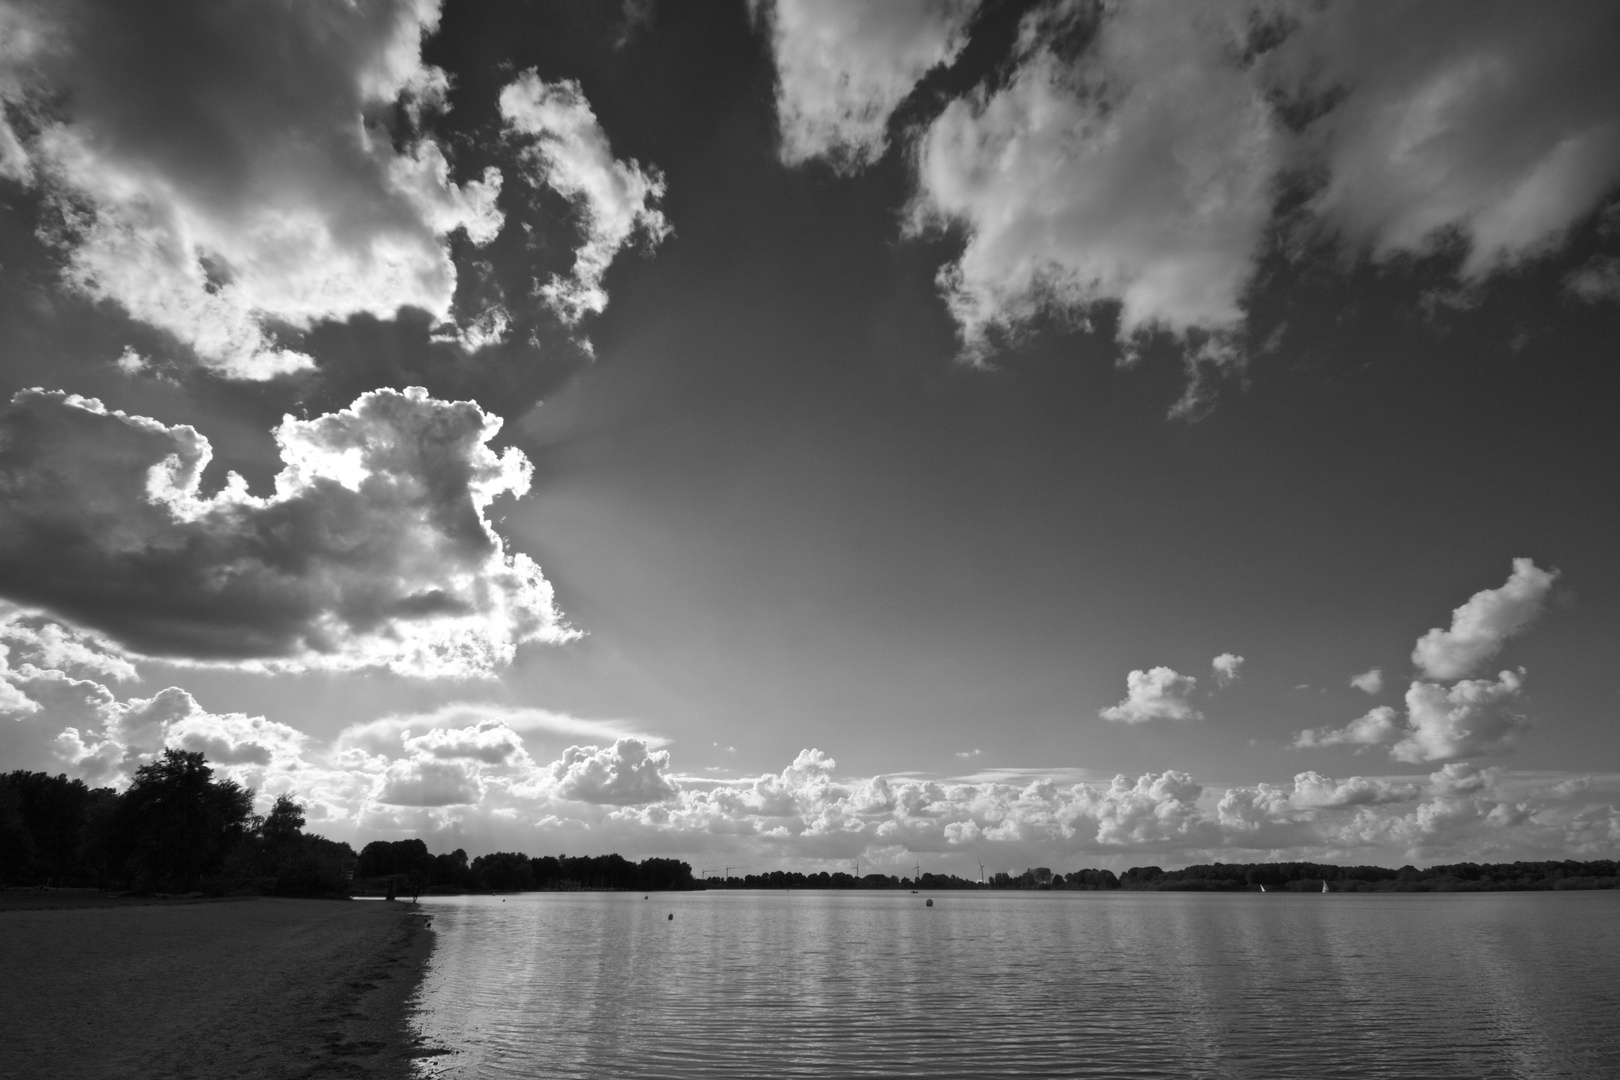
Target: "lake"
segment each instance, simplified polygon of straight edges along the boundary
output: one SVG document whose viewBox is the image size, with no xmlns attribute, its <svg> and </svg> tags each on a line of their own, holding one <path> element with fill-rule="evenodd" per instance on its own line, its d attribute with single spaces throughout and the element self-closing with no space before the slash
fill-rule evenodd
<svg viewBox="0 0 1620 1080">
<path fill-rule="evenodd" d="M 454 1053 L 421 1061 L 422 1076 L 454 1080 L 492 1078 L 868 1077 L 1465 1078 L 1620 1077 L 1620 892 L 1429 894 L 715 892 L 667 894 L 552 893 L 426 899 L 437 937 L 416 1022 L 420 1032 Z"/>
</svg>

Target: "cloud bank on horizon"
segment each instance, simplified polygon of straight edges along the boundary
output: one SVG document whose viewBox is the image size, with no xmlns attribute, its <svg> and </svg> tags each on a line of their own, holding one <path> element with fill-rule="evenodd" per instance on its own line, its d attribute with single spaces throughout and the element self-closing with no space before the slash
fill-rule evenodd
<svg viewBox="0 0 1620 1080">
<path fill-rule="evenodd" d="M 1464 761 L 1505 751 L 1528 723 L 1515 709 L 1523 672 L 1445 684 L 1416 678 L 1406 694 L 1407 717 L 1384 705 L 1339 730 L 1300 733 L 1297 748 L 1388 745 L 1396 762 L 1445 764 L 1425 777 L 1329 776 L 1306 769 L 1287 786 L 1263 783 L 1210 790 L 1182 770 L 1118 777 L 1105 784 L 1038 778 L 1024 782 L 840 776 L 830 755 L 807 748 L 782 772 L 735 780 L 681 775 L 662 740 L 623 723 L 473 702 L 351 725 L 326 744 L 265 716 L 210 712 L 181 687 L 124 699 L 105 683 L 135 681 L 138 667 L 112 640 L 14 608 L 0 622 L 0 709 L 22 723 L 38 712 L 65 726 L 53 736 L 54 755 L 92 783 L 123 784 L 166 746 L 204 752 L 229 776 L 269 797 L 290 793 L 306 803 L 313 825 L 363 836 L 427 834 L 447 844 L 519 845 L 534 835 L 618 845 L 632 851 L 749 852 L 799 865 L 931 855 L 1034 861 L 1045 859 L 1329 857 L 1418 861 L 1469 853 L 1531 857 L 1549 848 L 1596 855 L 1620 839 L 1620 809 L 1602 800 L 1620 792 L 1620 776 L 1546 779 Z M 1131 674 L 1128 698 L 1101 716 L 1129 724 L 1205 718 L 1188 702 L 1197 680 L 1163 667 Z M 1482 591 L 1456 611 L 1454 625 L 1473 626 L 1473 615 L 1526 579 L 1550 584 L 1557 576 L 1521 558 L 1502 589 Z M 553 761 L 536 760 L 530 740 L 556 744 L 582 736 L 600 741 L 568 744 Z M 1242 659 L 1224 652 L 1213 667 L 1235 671 Z"/>
</svg>

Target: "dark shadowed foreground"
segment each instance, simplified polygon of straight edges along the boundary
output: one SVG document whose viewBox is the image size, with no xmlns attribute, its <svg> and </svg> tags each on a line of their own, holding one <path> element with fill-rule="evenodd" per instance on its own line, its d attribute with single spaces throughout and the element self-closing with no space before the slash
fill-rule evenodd
<svg viewBox="0 0 1620 1080">
<path fill-rule="evenodd" d="M 0 1076 L 70 1078 L 223 1077 L 409 1077 L 413 1048 L 404 1018 L 431 943 L 425 919 L 401 903 L 261 899 L 209 903 L 0 911 Z"/>
</svg>

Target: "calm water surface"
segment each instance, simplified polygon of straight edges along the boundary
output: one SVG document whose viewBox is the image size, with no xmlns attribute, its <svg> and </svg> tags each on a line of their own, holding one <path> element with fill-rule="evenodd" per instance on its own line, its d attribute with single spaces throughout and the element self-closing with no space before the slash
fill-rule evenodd
<svg viewBox="0 0 1620 1080">
<path fill-rule="evenodd" d="M 1354 1077 L 1359 1078 L 1620 1077 L 1620 893 L 1402 894 L 951 893 L 918 895 L 884 892 L 716 892 L 683 894 L 564 893 L 429 899 L 437 939 L 417 1023 L 422 1033 L 454 1053 L 422 1062 L 423 1075 L 458 1080 L 506 1077 L 610 1078 L 753 1077 Z"/>
</svg>

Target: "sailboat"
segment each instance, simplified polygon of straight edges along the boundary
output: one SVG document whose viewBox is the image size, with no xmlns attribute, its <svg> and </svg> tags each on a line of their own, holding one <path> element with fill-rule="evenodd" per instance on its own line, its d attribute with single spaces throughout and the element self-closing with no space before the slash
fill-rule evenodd
<svg viewBox="0 0 1620 1080">
<path fill-rule="evenodd" d="M 1259 887 L 1261 892 L 1264 893 L 1267 891 L 1265 886 L 1262 883 Z"/>
<path fill-rule="evenodd" d="M 1325 878 L 1322 883 L 1322 893 L 1328 893 L 1329 891 L 1328 885 Z"/>
</svg>

